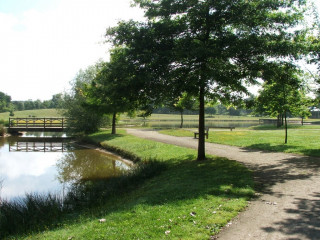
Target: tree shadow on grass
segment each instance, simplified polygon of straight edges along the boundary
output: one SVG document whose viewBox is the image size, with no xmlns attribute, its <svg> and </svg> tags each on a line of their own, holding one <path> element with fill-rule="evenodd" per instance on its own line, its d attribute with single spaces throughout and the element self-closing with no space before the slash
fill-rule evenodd
<svg viewBox="0 0 320 240">
<path fill-rule="evenodd" d="M 239 198 L 243 197 L 248 198 L 252 197 L 253 191 L 253 184 L 251 172 L 243 166 L 236 162 L 227 160 L 222 158 L 218 158 L 214 160 L 210 159 L 202 162 L 192 161 L 188 160 L 178 164 L 176 164 L 160 175 L 155 178 L 155 181 L 153 181 L 144 188 L 145 193 L 147 197 L 143 202 L 150 204 L 160 204 L 177 201 L 177 200 L 192 199 L 198 198 L 207 195 L 224 196 L 230 198 Z M 191 155 L 190 158 L 195 159 Z"/>
<path fill-rule="evenodd" d="M 126 135 L 120 134 L 111 134 L 108 132 L 103 131 L 96 133 L 92 135 L 94 137 L 86 137 L 84 140 L 86 141 L 93 142 L 97 144 L 98 144 L 104 141 L 109 141 L 118 138 L 124 137 Z"/>
<path fill-rule="evenodd" d="M 79 216 L 89 214 L 91 219 L 96 219 L 100 217 L 103 210 L 103 217 L 113 214 L 124 212 L 131 212 L 134 207 L 144 205 L 155 207 L 166 205 L 178 205 L 201 198 L 206 198 L 212 196 L 217 196 L 220 201 L 228 201 L 232 199 L 238 200 L 239 198 L 248 199 L 253 196 L 253 184 L 251 172 L 242 165 L 236 162 L 221 158 L 211 159 L 201 162 L 194 161 L 194 155 L 189 155 L 188 160 L 184 160 L 178 163 L 176 160 L 154 165 L 154 169 L 147 169 L 147 172 L 141 172 L 139 176 L 134 176 L 124 181 L 120 179 L 120 185 L 115 178 L 106 180 L 100 179 L 96 181 L 91 181 L 89 186 L 92 190 L 84 188 L 87 192 L 79 193 L 79 200 L 83 201 L 86 197 L 86 194 L 95 194 L 99 196 L 98 190 L 106 191 L 106 189 L 110 189 L 110 194 L 105 194 L 105 199 L 98 200 L 99 204 L 84 204 L 82 208 L 77 207 L 76 214 L 66 218 L 65 222 L 77 222 Z M 164 163 L 166 165 L 162 170 L 158 171 L 158 167 L 163 167 Z M 95 184 L 101 184 L 96 188 Z M 185 211 L 192 211 L 192 208 Z M 54 229 L 55 225 L 49 228 Z M 210 203 L 211 207 L 215 203 Z"/>
<path fill-rule="evenodd" d="M 306 156 L 320 157 L 320 150 L 319 148 L 307 149 L 303 149 L 299 146 L 289 145 L 286 144 L 272 145 L 268 143 L 262 143 L 260 144 L 253 144 L 245 148 L 245 149 L 249 151 L 254 151 L 252 152 L 259 150 L 266 152 L 291 152 L 294 154 L 296 153 L 294 152 L 299 152 Z"/>
</svg>

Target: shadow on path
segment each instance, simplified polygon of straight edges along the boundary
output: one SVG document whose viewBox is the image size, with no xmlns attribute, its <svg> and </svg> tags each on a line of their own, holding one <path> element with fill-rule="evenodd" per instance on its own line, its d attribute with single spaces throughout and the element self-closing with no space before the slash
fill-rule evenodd
<svg viewBox="0 0 320 240">
<path fill-rule="evenodd" d="M 296 208 L 291 208 L 285 209 L 286 213 L 293 216 L 280 221 L 276 221 L 273 227 L 269 227 L 263 228 L 264 231 L 269 232 L 280 232 L 288 236 L 288 239 L 301 239 L 299 238 L 289 236 L 295 235 L 299 235 L 304 238 L 311 239 L 320 239 L 320 223 L 319 219 L 320 205 L 320 193 L 315 193 L 306 198 L 295 198 L 294 204 L 296 205 Z"/>
</svg>

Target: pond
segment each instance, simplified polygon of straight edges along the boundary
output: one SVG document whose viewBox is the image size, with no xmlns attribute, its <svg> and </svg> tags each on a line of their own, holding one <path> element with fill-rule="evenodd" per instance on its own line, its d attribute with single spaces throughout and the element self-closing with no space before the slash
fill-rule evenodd
<svg viewBox="0 0 320 240">
<path fill-rule="evenodd" d="M 80 180 L 103 179 L 121 175 L 131 167 L 119 157 L 114 155 L 77 145 L 68 139 L 65 135 L 61 134 L 53 135 L 53 133 L 29 133 L 19 137 L 0 138 L 0 198 L 10 200 L 18 197 L 22 197 L 27 193 L 37 193 L 41 194 L 50 192 L 54 193 L 63 194 L 67 191 L 69 184 Z"/>
<path fill-rule="evenodd" d="M 229 127 L 244 128 L 259 125 L 259 121 L 257 120 L 233 120 L 235 121 L 227 120 L 224 121 L 220 120 L 214 120 L 206 119 L 205 123 L 206 127 L 212 127 L 210 128 L 219 127 Z M 139 125 L 144 127 L 163 128 L 179 128 L 181 123 L 180 120 L 149 120 L 137 122 L 133 122 L 129 120 L 130 121 L 123 121 L 124 126 L 125 125 Z M 184 120 L 183 127 L 186 128 L 197 128 L 198 126 L 198 121 L 196 120 Z"/>
</svg>

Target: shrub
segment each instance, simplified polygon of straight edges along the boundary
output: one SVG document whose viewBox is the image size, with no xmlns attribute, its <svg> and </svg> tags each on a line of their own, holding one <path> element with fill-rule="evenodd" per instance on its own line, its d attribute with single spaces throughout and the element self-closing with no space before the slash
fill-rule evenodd
<svg viewBox="0 0 320 240">
<path fill-rule="evenodd" d="M 0 124 L 0 136 L 4 136 L 6 133 L 6 127 L 5 129 L 4 125 Z"/>
<path fill-rule="evenodd" d="M 55 226 L 72 211 L 77 210 L 78 213 L 91 207 L 94 208 L 101 206 L 108 198 L 127 192 L 135 188 L 147 179 L 159 174 L 162 170 L 166 169 L 166 164 L 153 161 L 145 161 L 147 162 L 137 164 L 133 169 L 123 176 L 107 179 L 101 179 L 82 181 L 72 184 L 69 191 L 64 199 L 57 194 L 49 194 L 45 195 L 35 194 L 27 194 L 26 197 L 10 201 L 3 200 L 0 204 L 0 240 L 9 235 L 20 234 L 32 231 L 40 231 Z"/>
</svg>

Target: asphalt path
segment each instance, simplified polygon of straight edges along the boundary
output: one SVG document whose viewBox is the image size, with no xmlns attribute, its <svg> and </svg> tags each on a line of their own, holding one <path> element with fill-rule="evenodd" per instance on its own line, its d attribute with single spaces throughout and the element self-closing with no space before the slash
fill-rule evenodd
<svg viewBox="0 0 320 240">
<path fill-rule="evenodd" d="M 206 143 L 206 153 L 238 161 L 254 171 L 254 177 L 258 187 L 257 198 L 250 202 L 247 209 L 241 213 L 224 228 L 218 236 L 219 239 L 234 240 L 266 239 L 270 240 L 287 239 L 289 240 L 320 239 L 320 158 L 264 151 L 211 143 Z M 177 137 L 161 134 L 156 131 L 132 129 L 127 129 L 127 133 L 143 138 L 170 144 L 196 149 L 198 145 L 198 141 L 190 137 Z"/>
</svg>

